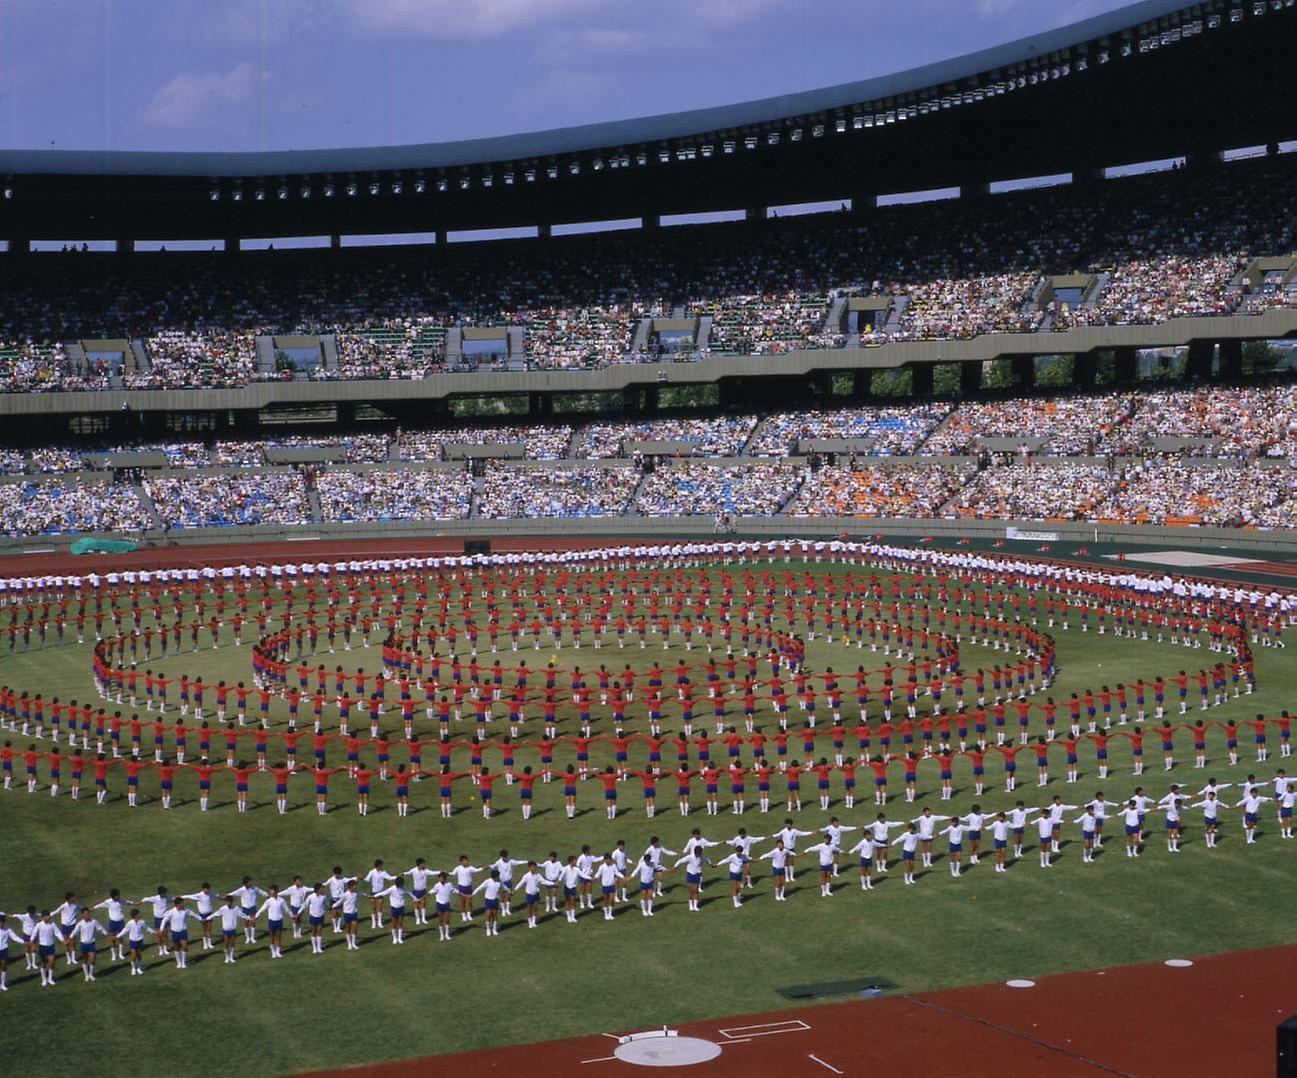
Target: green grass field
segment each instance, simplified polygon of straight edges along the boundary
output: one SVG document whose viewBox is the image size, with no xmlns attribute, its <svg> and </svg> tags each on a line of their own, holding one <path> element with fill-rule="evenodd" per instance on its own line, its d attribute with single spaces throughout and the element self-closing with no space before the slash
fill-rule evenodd
<svg viewBox="0 0 1297 1078">
<path fill-rule="evenodd" d="M 1282 842 L 1269 810 L 1261 841 L 1246 847 L 1232 811 L 1218 849 L 1204 849 L 1197 810 L 1187 814 L 1184 853 L 1167 854 L 1156 815 L 1144 858 L 1132 862 L 1121 854 L 1118 820 L 1097 863 L 1084 866 L 1074 827 L 1053 870 L 1039 870 L 1031 837 L 1025 858 L 1002 877 L 991 872 L 990 857 L 952 881 L 942 858 L 910 888 L 895 869 L 872 894 L 859 891 L 854 870 L 844 870 L 835 897 L 825 901 L 804 864 L 785 904 L 773 903 L 768 878 L 735 911 L 719 872 L 706 888 L 702 914 L 688 914 L 678 872 L 652 921 L 623 906 L 614 924 L 587 913 L 575 928 L 556 915 L 531 932 L 516 914 L 495 940 L 455 919 L 453 943 L 438 943 L 434 928 L 407 928 L 406 946 L 395 947 L 362 916 L 360 953 L 347 953 L 332 934 L 323 957 L 294 940 L 283 961 L 271 962 L 263 940 L 227 967 L 217 951 L 192 953 L 187 972 L 151 956 L 147 976 L 132 979 L 121 963 L 105 963 L 93 986 L 59 961 L 60 984 L 47 990 L 11 959 L 9 992 L 1 999 L 0 1058 L 53 1074 L 269 1074 L 639 1027 L 783 1006 L 777 986 L 867 976 L 885 977 L 910 991 L 1297 941 L 1290 914 L 1297 842 Z M 352 783 L 335 776 L 327 818 L 315 815 L 310 785 L 297 779 L 288 815 L 277 815 L 267 779 L 253 786 L 253 811 L 235 814 L 232 779 L 218 775 L 212 812 L 199 814 L 193 776 L 178 781 L 178 805 L 168 814 L 153 799 L 157 779 L 145 773 L 145 805 L 129 810 L 118 768 L 110 805 L 96 807 L 91 787 L 78 803 L 18 789 L 0 794 L 0 906 L 9 911 L 57 904 L 66 889 L 97 902 L 113 886 L 132 899 L 164 883 L 176 894 L 209 881 L 219 890 L 250 874 L 261 884 L 323 878 L 335 863 L 359 875 L 379 856 L 395 871 L 424 856 L 433 867 L 447 867 L 461 851 L 482 865 L 506 848 L 515 858 L 574 852 L 587 841 L 599 851 L 623 837 L 634 853 L 655 833 L 676 850 L 695 825 L 713 840 L 730 837 L 738 823 L 761 835 L 783 823 L 782 801 L 768 814 L 705 816 L 699 791 L 687 821 L 674 812 L 674 783 L 660 784 L 658 819 L 645 820 L 638 780 L 621 787 L 622 817 L 607 822 L 597 783 L 582 785 L 577 820 L 565 819 L 559 785 L 537 785 L 534 819 L 522 821 L 515 790 L 497 784 L 497 818 L 486 823 L 460 782 L 454 819 L 440 818 L 431 782 L 413 787 L 411 816 L 397 818 L 389 787 L 377 786 L 368 818 L 356 816 Z M 1125 798 L 1139 781 L 1156 798 L 1168 789 L 1157 741 L 1149 738 L 1144 778 L 1132 779 L 1128 743 L 1113 741 L 1113 774 L 1098 784 L 1092 752 L 1083 756 L 1080 784 L 1066 785 L 1059 755 L 1048 791 L 1036 788 L 1034 759 L 1023 754 L 1017 795 L 1004 794 L 998 757 L 988 759 L 988 791 L 974 798 L 966 759 L 956 765 L 956 800 L 940 803 L 933 768 L 913 807 L 893 795 L 888 818 L 907 819 L 929 804 L 937 812 L 1043 803 L 1055 792 L 1074 804 L 1101 788 L 1111 801 Z M 1204 665 L 1210 653 L 1077 632 L 1058 632 L 1060 675 L 1052 695 Z M 89 645 L 0 657 L 0 681 L 66 698 L 91 694 Z M 1258 694 L 1213 710 L 1211 718 L 1275 714 L 1294 700 L 1297 666 L 1289 651 L 1257 648 Z M 1281 765 L 1274 736 L 1270 763 L 1254 765 L 1249 736 L 1237 768 L 1225 760 L 1223 736 L 1212 735 L 1207 771 L 1194 771 L 1189 743 L 1181 737 L 1175 778 L 1196 791 L 1208 774 L 1235 783 L 1250 771 L 1267 781 Z M 247 646 L 169 658 L 152 666 L 231 681 L 251 678 Z M 862 770 L 857 807 L 843 810 L 838 780 L 829 815 L 815 806 L 813 776 L 796 826 L 810 831 L 836 813 L 848 824 L 872 818 L 871 775 Z M 882 659 L 818 639 L 809 646 L 811 668 L 879 666 Z M 672 650 L 580 651 L 583 668 L 609 658 L 643 667 Z M 993 665 L 1004 653 L 964 644 L 964 669 Z M 336 658 L 375 671 L 380 657 L 375 649 Z M 531 665 L 550 658 L 547 651 L 526 653 Z"/>
</svg>

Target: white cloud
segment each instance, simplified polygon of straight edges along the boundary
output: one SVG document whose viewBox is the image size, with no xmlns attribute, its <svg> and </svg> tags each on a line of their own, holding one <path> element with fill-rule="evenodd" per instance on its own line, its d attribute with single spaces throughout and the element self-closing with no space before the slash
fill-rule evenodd
<svg viewBox="0 0 1297 1078">
<path fill-rule="evenodd" d="M 1009 13 L 1020 5 L 1020 0 L 975 0 L 974 9 L 978 16 L 988 19 L 998 18 Z"/>
<path fill-rule="evenodd" d="M 686 6 L 686 14 L 695 22 L 712 27 L 733 27 L 752 20 L 778 5 L 782 0 L 695 0 Z"/>
<path fill-rule="evenodd" d="M 260 82 L 256 68 L 252 63 L 243 61 L 224 74 L 181 73 L 160 88 L 142 112 L 145 123 L 158 127 L 181 128 L 220 118 L 229 110 L 237 110 L 251 104 L 256 98 Z"/>
<path fill-rule="evenodd" d="M 440 38 L 481 39 L 498 37 L 518 30 L 548 23 L 575 15 L 629 10 L 629 5 L 619 0 L 340 0 L 341 8 L 348 17 L 365 29 L 378 32 L 402 32 Z"/>
</svg>

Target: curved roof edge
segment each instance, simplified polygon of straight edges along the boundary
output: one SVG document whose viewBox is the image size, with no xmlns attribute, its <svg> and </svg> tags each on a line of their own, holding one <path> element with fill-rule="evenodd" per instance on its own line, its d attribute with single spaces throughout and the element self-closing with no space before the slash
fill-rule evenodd
<svg viewBox="0 0 1297 1078">
<path fill-rule="evenodd" d="M 500 161 L 526 160 L 684 137 L 836 110 L 864 102 L 925 90 L 1040 57 L 1198 6 L 1187 0 L 1143 0 L 1076 23 L 965 55 L 865 80 L 733 104 L 638 118 L 488 138 L 395 146 L 247 152 L 0 150 L 0 172 L 12 174 L 217 177 L 264 176 L 450 168 Z"/>
</svg>

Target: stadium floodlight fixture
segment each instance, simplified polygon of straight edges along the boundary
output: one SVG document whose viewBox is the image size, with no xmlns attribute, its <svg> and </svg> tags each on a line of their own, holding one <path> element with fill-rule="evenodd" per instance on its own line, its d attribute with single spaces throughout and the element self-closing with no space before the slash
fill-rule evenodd
<svg viewBox="0 0 1297 1078">
<path fill-rule="evenodd" d="M 493 177 L 490 173 L 482 176 L 482 184 L 483 188 L 493 188 Z"/>
<path fill-rule="evenodd" d="M 1099 50 L 1098 57 L 1098 61 L 1101 65 L 1109 63 L 1110 55 L 1107 49 Z"/>
<path fill-rule="evenodd" d="M 303 185 L 300 189 L 300 197 L 303 199 L 309 199 L 312 194 L 312 188 L 308 185 Z"/>
<path fill-rule="evenodd" d="M 736 144 L 733 140 L 728 140 L 723 143 L 723 153 L 729 155 L 734 153 L 736 148 Z"/>
<path fill-rule="evenodd" d="M 326 198 L 333 198 L 335 194 L 335 186 L 331 183 L 326 183 L 322 190 L 323 196 Z"/>
<path fill-rule="evenodd" d="M 557 179 L 559 171 L 557 165 L 552 164 L 547 167 L 546 174 L 549 179 Z"/>
<path fill-rule="evenodd" d="M 256 201 L 265 201 L 265 190 L 261 188 L 256 188 L 254 196 Z"/>
<path fill-rule="evenodd" d="M 780 140 L 780 133 L 776 131 L 772 131 L 767 134 L 767 144 L 771 146 L 779 145 Z"/>
<path fill-rule="evenodd" d="M 800 142 L 802 139 L 803 133 L 801 128 L 794 128 L 790 133 L 790 140 L 794 142 Z"/>
<path fill-rule="evenodd" d="M 636 155 L 636 164 L 641 167 L 647 165 L 648 159 L 648 155 L 646 151 L 639 151 Z"/>
<path fill-rule="evenodd" d="M 817 139 L 823 137 L 825 130 L 825 126 L 822 124 L 817 124 L 812 127 L 812 137 Z"/>
<path fill-rule="evenodd" d="M 602 158 L 595 158 L 592 163 L 592 166 L 595 171 L 602 171 L 605 163 Z"/>
<path fill-rule="evenodd" d="M 440 178 L 436 180 L 436 190 L 440 193 L 445 193 L 449 188 L 448 180 L 444 178 Z"/>
<path fill-rule="evenodd" d="M 236 202 L 241 202 L 243 198 L 243 191 L 239 188 L 235 188 L 231 193 L 232 200 Z"/>
<path fill-rule="evenodd" d="M 1088 60 L 1085 58 L 1079 58 L 1076 64 L 1076 69 L 1078 73 L 1085 72 L 1088 68 Z"/>
<path fill-rule="evenodd" d="M 1230 10 L 1229 16 L 1231 23 L 1236 23 L 1241 21 L 1243 17 L 1243 12 L 1242 8 L 1234 8 Z"/>
<path fill-rule="evenodd" d="M 569 165 L 569 175 L 576 176 L 580 174 L 580 163 L 576 161 L 572 161 Z"/>
<path fill-rule="evenodd" d="M 756 150 L 758 143 L 758 139 L 754 136 L 747 136 L 744 141 L 745 148 L 749 150 Z"/>
<path fill-rule="evenodd" d="M 355 197 L 358 192 L 358 185 L 354 182 L 348 182 L 345 188 L 345 191 L 348 197 Z"/>
<path fill-rule="evenodd" d="M 506 186 L 512 186 L 515 180 L 515 176 L 514 172 L 510 171 L 503 174 L 503 181 Z"/>
<path fill-rule="evenodd" d="M 465 191 L 469 190 L 471 184 L 470 177 L 464 176 L 459 179 L 459 189 Z"/>
<path fill-rule="evenodd" d="M 846 120 L 844 119 L 840 118 L 835 121 L 835 131 L 840 134 L 846 132 Z"/>
<path fill-rule="evenodd" d="M 287 200 L 289 193 L 287 186 L 281 185 L 276 192 L 278 199 L 282 201 Z"/>
<path fill-rule="evenodd" d="M 1264 0 L 1255 0 L 1252 7 L 1252 14 L 1255 16 L 1260 16 L 1266 14 L 1266 5 Z"/>
<path fill-rule="evenodd" d="M 869 129 L 874 126 L 874 117 L 871 115 L 866 115 L 864 118 L 864 124 L 865 128 Z"/>
<path fill-rule="evenodd" d="M 711 144 L 704 144 L 701 149 L 703 158 L 707 158 L 708 159 L 712 157 L 714 153 L 714 146 Z"/>
<path fill-rule="evenodd" d="M 12 187 L 6 186 L 3 190 L 3 198 L 6 200 L 12 200 L 14 192 Z"/>
<path fill-rule="evenodd" d="M 1206 25 L 1207 29 L 1212 30 L 1219 29 L 1222 23 L 1222 19 L 1220 13 L 1214 13 L 1209 15 L 1206 21 Z"/>
<path fill-rule="evenodd" d="M 682 147 L 676 149 L 676 160 L 682 162 L 690 159 L 690 155 L 691 151 Z"/>
<path fill-rule="evenodd" d="M 414 190 L 416 194 L 423 194 L 426 192 L 427 188 L 426 180 L 419 178 L 414 183 Z"/>
<path fill-rule="evenodd" d="M 390 188 L 392 194 L 398 196 L 402 194 L 404 189 L 404 185 L 403 182 L 398 180 L 391 183 Z"/>
<path fill-rule="evenodd" d="M 525 170 L 524 174 L 526 182 L 530 183 L 534 183 L 536 179 L 536 171 L 533 167 Z"/>
<path fill-rule="evenodd" d="M 659 163 L 666 164 L 670 162 L 671 155 L 669 149 L 661 149 L 658 154 Z"/>
<path fill-rule="evenodd" d="M 864 119 L 863 114 L 855 114 L 852 118 L 852 126 L 853 130 L 862 130 L 864 126 Z"/>
<path fill-rule="evenodd" d="M 381 191 L 381 185 L 376 181 L 369 183 L 368 190 L 370 195 L 375 197 L 379 195 Z"/>
<path fill-rule="evenodd" d="M 220 199 L 220 188 L 212 188 L 209 192 L 209 200 L 212 202 L 218 202 Z"/>
</svg>

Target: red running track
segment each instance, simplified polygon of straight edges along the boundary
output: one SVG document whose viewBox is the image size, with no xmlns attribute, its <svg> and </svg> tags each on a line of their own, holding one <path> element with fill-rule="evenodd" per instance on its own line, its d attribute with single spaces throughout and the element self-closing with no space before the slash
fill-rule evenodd
<svg viewBox="0 0 1297 1078">
<path fill-rule="evenodd" d="M 1276 1026 L 1297 1010 L 1297 946 L 1197 957 L 1190 968 L 1172 968 L 1160 963 L 1044 977 L 1027 990 L 992 985 L 688 1023 L 678 1032 L 722 1045 L 718 1058 L 679 1069 L 690 1078 L 758 1078 L 769 1073 L 784 1078 L 810 1078 L 887 1073 L 943 1078 L 1076 1078 L 1111 1075 L 1169 1078 L 1224 1075 L 1253 1076 L 1275 1073 Z M 430 1074 L 611 1078 L 668 1073 L 672 1068 L 647 1069 L 615 1059 L 616 1038 L 593 1036 L 322 1072 L 355 1078 L 410 1078 Z"/>
</svg>

